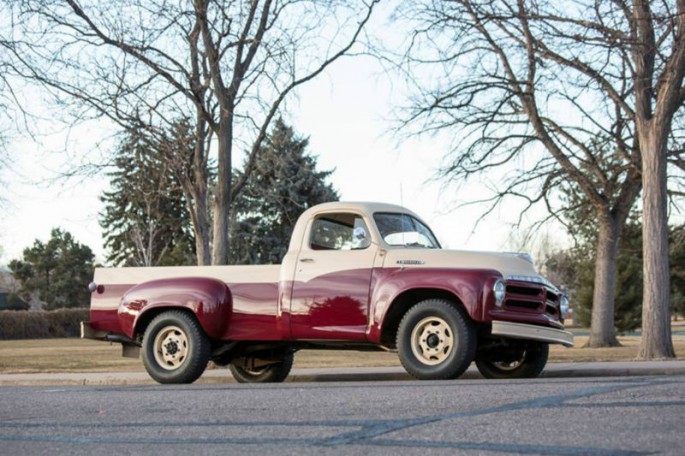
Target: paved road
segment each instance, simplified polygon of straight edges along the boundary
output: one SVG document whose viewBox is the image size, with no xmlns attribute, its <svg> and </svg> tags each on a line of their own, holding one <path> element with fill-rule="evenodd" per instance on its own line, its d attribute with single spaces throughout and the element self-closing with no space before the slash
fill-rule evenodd
<svg viewBox="0 0 685 456">
<path fill-rule="evenodd" d="M 685 361 L 681 360 L 658 361 L 549 363 L 542 374 L 543 377 L 552 378 L 635 376 L 670 375 L 685 375 Z M 144 370 L 137 372 L 111 372 L 50 373 L 16 374 L 0 374 L 0 385 L 24 386 L 35 385 L 94 385 L 157 384 Z M 286 381 L 290 382 L 366 381 L 413 380 L 402 367 L 329 367 L 327 368 L 294 368 Z M 208 369 L 196 383 L 224 383 L 234 382 L 227 369 Z M 483 379 L 473 364 L 460 379 Z"/>
<path fill-rule="evenodd" d="M 682 422 L 685 415 L 685 376 L 666 375 L 641 377 L 585 378 L 544 378 L 535 380 L 503 381 L 468 379 L 445 382 L 402 381 L 290 383 L 274 385 L 203 384 L 183 386 L 140 385 L 134 386 L 7 386 L 0 388 L 0 454 L 202 454 L 317 455 L 340 454 L 425 455 L 484 454 L 608 455 L 683 454 L 685 439 Z"/>
</svg>

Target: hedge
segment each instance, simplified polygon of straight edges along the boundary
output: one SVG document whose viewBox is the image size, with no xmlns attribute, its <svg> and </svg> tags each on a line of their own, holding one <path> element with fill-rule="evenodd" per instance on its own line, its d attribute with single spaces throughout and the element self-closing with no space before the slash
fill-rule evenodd
<svg viewBox="0 0 685 456">
<path fill-rule="evenodd" d="M 80 322 L 90 320 L 88 308 L 80 309 L 63 309 L 52 311 L 0 311 L 0 340 L 29 339 L 80 337 Z"/>
</svg>

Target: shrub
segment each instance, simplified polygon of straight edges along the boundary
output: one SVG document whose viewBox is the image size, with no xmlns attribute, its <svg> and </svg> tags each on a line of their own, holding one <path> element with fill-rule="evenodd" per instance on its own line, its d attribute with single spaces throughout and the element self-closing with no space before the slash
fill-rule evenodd
<svg viewBox="0 0 685 456">
<path fill-rule="evenodd" d="M 80 337 L 80 321 L 89 320 L 89 309 L 63 309 L 52 311 L 20 312 L 14 311 L 0 311 L 0 340 L 29 339 L 52 338 Z"/>
</svg>

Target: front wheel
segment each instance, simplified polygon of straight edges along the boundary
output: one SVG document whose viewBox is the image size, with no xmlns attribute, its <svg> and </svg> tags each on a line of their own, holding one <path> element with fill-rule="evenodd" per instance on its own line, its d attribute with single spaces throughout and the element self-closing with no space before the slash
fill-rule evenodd
<svg viewBox="0 0 685 456">
<path fill-rule="evenodd" d="M 287 353 L 279 362 L 263 365 L 258 367 L 254 366 L 256 360 L 249 358 L 239 358 L 228 366 L 235 380 L 240 383 L 279 383 L 284 381 L 289 374 L 293 364 L 294 358 L 293 353 Z"/>
<path fill-rule="evenodd" d="M 143 340 L 143 362 L 147 371 L 152 378 L 160 383 L 191 383 L 201 376 L 208 363 L 211 350 L 211 344 L 204 332 L 193 316 L 181 311 L 167 311 L 154 318 L 146 329 Z"/>
<path fill-rule="evenodd" d="M 397 347 L 400 360 L 407 372 L 416 378 L 436 380 L 457 378 L 466 370 L 474 358 L 476 346 L 476 334 L 472 323 L 462 309 L 447 301 L 434 299 L 421 302 L 409 309 L 400 323 L 397 336 Z"/>
<path fill-rule="evenodd" d="M 510 379 L 537 378 L 543 371 L 548 359 L 549 349 L 548 344 L 531 342 L 524 346 L 513 349 L 501 350 L 493 349 L 479 355 L 476 361 L 476 365 L 479 371 L 485 378 L 494 379 Z"/>
</svg>

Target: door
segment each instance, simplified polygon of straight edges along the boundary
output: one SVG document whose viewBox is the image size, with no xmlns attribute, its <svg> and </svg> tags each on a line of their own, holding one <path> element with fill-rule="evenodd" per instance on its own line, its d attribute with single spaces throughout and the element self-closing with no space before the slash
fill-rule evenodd
<svg viewBox="0 0 685 456">
<path fill-rule="evenodd" d="M 366 223 L 360 215 L 352 213 L 327 213 L 316 218 L 311 223 L 296 264 L 291 303 L 291 329 L 293 337 L 299 339 L 342 340 L 365 340 L 369 317 L 369 293 L 374 261 L 378 248 L 370 242 L 369 231 Z"/>
</svg>

